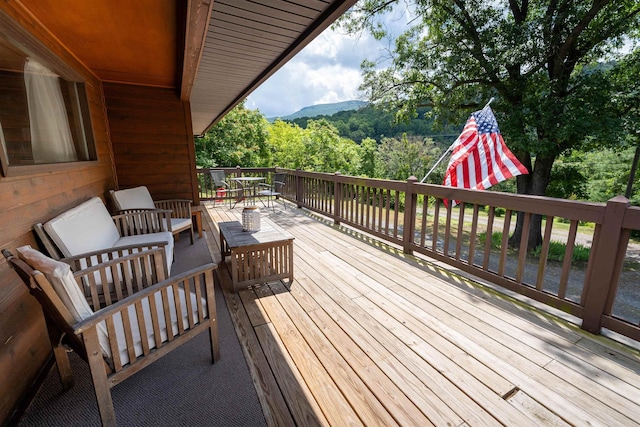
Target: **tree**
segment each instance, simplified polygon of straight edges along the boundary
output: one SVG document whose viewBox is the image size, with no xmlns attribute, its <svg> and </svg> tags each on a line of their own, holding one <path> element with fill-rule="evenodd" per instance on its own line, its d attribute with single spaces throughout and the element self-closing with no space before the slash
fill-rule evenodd
<svg viewBox="0 0 640 427">
<path fill-rule="evenodd" d="M 195 138 L 196 164 L 200 167 L 253 167 L 268 166 L 272 164 L 271 156 L 267 143 L 267 133 L 268 123 L 265 117 L 257 110 L 250 110 L 245 108 L 244 103 L 241 103 L 232 110 L 203 136 Z"/>
<path fill-rule="evenodd" d="M 400 139 L 390 138 L 383 139 L 378 151 L 381 166 L 383 170 L 383 175 L 389 179 L 400 180 L 405 180 L 411 176 L 421 177 L 425 174 L 429 165 L 434 162 L 435 157 L 431 155 L 431 150 L 434 146 L 433 141 L 428 139 L 424 141 L 415 138 L 415 137 L 410 138 L 405 133 Z"/>
<path fill-rule="evenodd" d="M 273 148 L 273 160 L 278 166 L 286 168 L 312 170 L 318 172 L 334 172 L 339 171 L 345 174 L 357 174 L 360 169 L 360 148 L 354 141 L 340 137 L 338 129 L 325 119 L 308 120 L 306 130 L 295 124 L 291 124 L 278 120 L 271 125 L 269 132 L 269 143 Z"/>
<path fill-rule="evenodd" d="M 285 168 L 294 169 L 303 169 L 306 164 L 306 158 L 303 139 L 304 130 L 297 125 L 288 123 L 278 119 L 269 127 L 269 136 L 268 141 L 273 151 L 273 159 L 274 165 Z"/>
<path fill-rule="evenodd" d="M 367 30 L 379 38 L 387 36 L 382 17 L 395 8 L 407 7 L 415 17 L 412 25 L 396 39 L 389 66 L 381 69 L 370 60 L 363 64 L 364 82 L 362 88 L 367 92 L 372 103 L 398 108 L 400 118 L 413 117 L 418 106 L 431 104 L 436 119 L 465 121 L 471 111 L 479 109 L 492 97 L 496 98 L 493 107 L 506 142 L 531 173 L 517 177 L 517 189 L 520 194 L 544 195 L 550 181 L 553 164 L 560 155 L 593 143 L 615 145 L 619 140 L 619 111 L 610 96 L 612 88 L 609 70 L 595 63 L 623 45 L 625 37 L 638 40 L 640 4 L 637 0 L 595 0 L 591 1 L 553 0 L 500 0 L 488 2 L 477 0 L 404 0 L 363 0 L 342 17 L 339 24 L 351 32 Z M 533 216 L 529 236 L 529 248 L 541 243 L 541 217 Z M 518 245 L 522 232 L 523 218 L 520 214 L 510 245 Z"/>
<path fill-rule="evenodd" d="M 378 177 L 376 161 L 377 155 L 377 141 L 371 138 L 364 138 L 360 144 L 361 154 L 360 175 L 366 176 L 372 178 Z"/>
</svg>

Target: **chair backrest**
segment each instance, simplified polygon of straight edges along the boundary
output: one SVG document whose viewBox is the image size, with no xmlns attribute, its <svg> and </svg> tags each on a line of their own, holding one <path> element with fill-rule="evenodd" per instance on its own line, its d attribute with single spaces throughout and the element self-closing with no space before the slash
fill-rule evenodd
<svg viewBox="0 0 640 427">
<path fill-rule="evenodd" d="M 44 224 L 44 229 L 65 257 L 81 254 L 111 247 L 119 240 L 121 236 L 109 212 L 100 197 L 95 197 L 57 216 Z"/>
<path fill-rule="evenodd" d="M 274 186 L 274 190 L 277 192 L 281 192 L 283 188 L 286 184 L 286 173 L 275 173 L 274 176 L 274 180 L 273 184 Z"/>
<path fill-rule="evenodd" d="M 211 178 L 213 181 L 216 188 L 221 187 L 225 187 L 227 186 L 226 179 L 226 174 L 224 171 L 220 170 L 210 170 L 210 174 Z"/>
<path fill-rule="evenodd" d="M 114 205 L 115 209 L 119 211 L 121 210 L 140 209 L 155 209 L 155 204 L 146 186 L 140 186 L 134 188 L 110 192 Z"/>
</svg>

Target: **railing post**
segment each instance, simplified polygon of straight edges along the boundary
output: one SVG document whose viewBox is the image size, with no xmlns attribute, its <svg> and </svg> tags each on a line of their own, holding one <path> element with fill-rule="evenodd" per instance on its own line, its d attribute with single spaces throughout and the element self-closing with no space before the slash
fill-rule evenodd
<svg viewBox="0 0 640 427">
<path fill-rule="evenodd" d="M 303 182 L 302 178 L 299 173 L 300 173 L 300 169 L 298 168 L 295 175 L 296 177 L 296 203 L 298 208 L 302 208 L 303 194 Z"/>
<path fill-rule="evenodd" d="M 236 167 L 236 172 L 235 170 L 236 177 L 242 177 L 242 169 L 238 164 Z"/>
<path fill-rule="evenodd" d="M 335 226 L 340 224 L 341 213 L 342 187 L 337 178 L 342 174 L 339 171 L 334 174 L 335 178 L 334 179 L 334 196 L 333 205 L 334 203 L 333 210 L 334 213 L 333 217 Z"/>
<path fill-rule="evenodd" d="M 407 180 L 405 195 L 404 215 L 403 234 L 403 249 L 404 253 L 409 254 L 413 253 L 411 246 L 413 242 L 415 231 L 415 207 L 417 203 L 417 195 L 414 191 L 414 184 L 418 182 L 418 180 L 415 176 L 411 176 Z"/>
<path fill-rule="evenodd" d="M 585 293 L 582 329 L 598 335 L 601 330 L 601 321 L 611 288 L 617 286 L 613 281 L 614 272 L 618 250 L 623 229 L 622 228 L 625 212 L 630 203 L 624 196 L 616 196 L 608 201 L 605 210 L 604 216 L 596 246 L 591 248 L 594 252 L 592 260 L 594 268 L 585 286 Z"/>
</svg>

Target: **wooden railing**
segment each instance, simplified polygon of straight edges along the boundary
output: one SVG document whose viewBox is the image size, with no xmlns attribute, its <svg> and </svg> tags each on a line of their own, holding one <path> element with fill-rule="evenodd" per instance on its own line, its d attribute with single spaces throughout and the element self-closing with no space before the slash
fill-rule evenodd
<svg viewBox="0 0 640 427">
<path fill-rule="evenodd" d="M 629 244 L 630 232 L 640 229 L 640 208 L 631 207 L 624 197 L 615 197 L 605 204 L 581 202 L 543 197 L 459 189 L 420 183 L 413 177 L 404 182 L 363 178 L 342 175 L 277 169 L 287 173 L 287 184 L 283 191 L 283 197 L 299 206 L 330 217 L 337 224 L 342 223 L 402 247 L 406 253 L 420 253 L 497 285 L 561 310 L 582 319 L 582 329 L 599 334 L 602 327 L 640 341 L 640 286 L 636 271 L 640 265 L 640 244 L 636 260 L 635 244 Z M 527 251 L 529 223 L 541 220 L 543 237 L 542 245 L 534 251 Z M 509 248 L 508 241 L 518 221 L 523 231 L 519 248 Z M 267 174 L 275 169 L 240 169 L 227 169 L 228 173 Z M 550 258 L 552 246 L 564 248 L 564 261 L 555 261 Z M 589 251 L 588 262 L 573 261 L 573 253 L 578 250 Z M 449 200 L 456 200 L 460 203 L 452 209 Z"/>
</svg>

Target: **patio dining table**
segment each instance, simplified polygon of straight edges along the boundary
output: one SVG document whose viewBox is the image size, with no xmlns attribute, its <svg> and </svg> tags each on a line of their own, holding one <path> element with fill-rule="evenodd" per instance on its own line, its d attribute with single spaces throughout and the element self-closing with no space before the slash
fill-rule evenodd
<svg viewBox="0 0 640 427">
<path fill-rule="evenodd" d="M 237 177 L 230 179 L 236 183 L 241 189 L 235 203 L 233 207 L 235 207 L 238 203 L 242 201 L 246 202 L 247 201 L 255 203 L 256 194 L 257 194 L 256 188 L 260 182 L 265 181 L 266 177 Z"/>
</svg>

